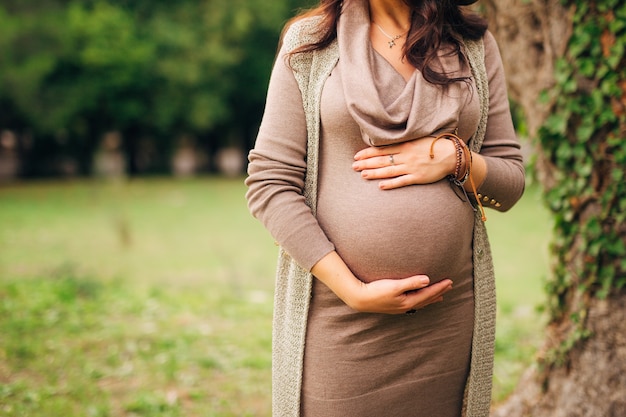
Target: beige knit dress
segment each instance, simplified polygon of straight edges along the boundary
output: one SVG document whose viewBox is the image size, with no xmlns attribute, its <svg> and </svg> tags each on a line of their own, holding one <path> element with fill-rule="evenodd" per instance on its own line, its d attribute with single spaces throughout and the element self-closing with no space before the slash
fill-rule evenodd
<svg viewBox="0 0 626 417">
<path fill-rule="evenodd" d="M 455 288 L 445 296 L 445 302 L 429 306 L 412 317 L 357 313 L 349 308 L 319 281 L 314 280 L 306 335 L 301 400 L 301 416 L 340 417 L 396 416 L 459 417 L 468 373 L 474 320 L 472 262 L 473 207 L 447 180 L 382 192 L 375 181 L 366 181 L 350 167 L 355 153 L 373 142 L 397 143 L 407 137 L 363 120 L 383 108 L 382 121 L 397 111 L 420 116 L 401 126 L 415 137 L 426 136 L 436 131 L 457 129 L 465 140 L 473 134 L 479 119 L 478 98 L 471 83 L 462 83 L 446 92 L 426 82 L 417 71 L 408 82 L 383 58 L 369 47 L 358 50 L 354 26 L 363 16 L 356 15 L 354 22 L 344 19 L 350 30 L 350 42 L 340 43 L 340 59 L 327 80 L 321 96 L 321 128 L 317 212 L 313 217 L 301 194 L 306 164 L 306 125 L 301 96 L 291 70 L 279 56 L 272 76 L 265 115 L 255 148 L 250 155 L 248 202 L 253 213 L 260 218 L 283 248 L 307 270 L 334 248 L 361 281 L 425 274 L 435 281 L 451 277 Z M 509 113 L 499 54 L 490 34 L 485 38 L 486 64 L 492 93 L 488 129 L 483 151 L 489 171 L 480 191 L 493 197 L 500 209 L 508 209 L 519 197 L 523 189 L 523 168 Z M 349 63 L 365 61 L 368 65 L 355 67 Z M 452 62 L 446 70 L 459 70 Z M 339 27 L 339 39 L 346 39 Z"/>
</svg>

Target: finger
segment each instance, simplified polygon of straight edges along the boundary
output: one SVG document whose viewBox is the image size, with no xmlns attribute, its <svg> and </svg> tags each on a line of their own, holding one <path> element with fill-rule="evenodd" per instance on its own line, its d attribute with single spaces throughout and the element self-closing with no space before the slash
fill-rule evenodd
<svg viewBox="0 0 626 417">
<path fill-rule="evenodd" d="M 426 287 L 420 288 L 415 288 L 410 290 L 405 293 L 412 298 L 415 303 L 421 302 L 429 298 L 438 297 L 443 295 L 447 292 L 451 290 L 453 284 L 451 280 L 447 279 L 438 282 L 433 284 Z"/>
<path fill-rule="evenodd" d="M 389 190 L 399 188 L 406 186 L 415 184 L 414 176 L 409 174 L 404 174 L 406 175 L 402 175 L 392 178 L 383 180 L 379 184 L 379 188 L 382 190 Z"/>
<path fill-rule="evenodd" d="M 442 296 L 452 290 L 453 287 L 452 284 L 449 284 L 449 285 L 438 288 L 437 288 L 435 292 L 431 294 L 431 298 L 435 298 L 444 297 Z"/>
<path fill-rule="evenodd" d="M 430 278 L 425 275 L 417 275 L 397 280 L 393 280 L 399 285 L 398 289 L 400 293 L 410 293 L 424 288 L 429 286 L 430 282 Z"/>
<path fill-rule="evenodd" d="M 357 171 L 385 168 L 396 166 L 402 163 L 398 158 L 398 154 L 393 154 L 389 154 L 381 155 L 358 161 L 356 161 L 352 164 L 352 168 Z"/>
<path fill-rule="evenodd" d="M 419 309 L 435 303 L 443 301 L 443 295 L 452 289 L 452 285 L 450 282 L 448 285 L 442 286 L 437 285 L 438 283 L 420 290 L 414 290 L 406 294 L 407 297 L 405 305 L 411 306 L 414 309 Z"/>
<path fill-rule="evenodd" d="M 437 291 L 446 289 L 448 287 L 452 286 L 453 281 L 449 279 L 444 279 L 440 281 L 430 284 L 430 278 L 426 275 L 418 275 L 411 277 L 396 281 L 401 282 L 407 285 L 407 291 L 414 291 L 422 289 L 427 285 L 429 289 L 433 289 Z M 413 287 L 408 287 L 411 285 L 416 285 Z"/>
<path fill-rule="evenodd" d="M 442 295 L 451 290 L 453 286 L 453 282 L 449 279 L 445 279 L 443 280 L 438 282 L 431 285 L 430 288 L 431 288 L 435 289 L 438 293 L 438 295 Z"/>
<path fill-rule="evenodd" d="M 397 177 L 406 174 L 404 167 L 396 165 L 392 165 L 394 166 L 389 166 L 377 168 L 368 169 L 361 171 L 362 178 L 370 180 L 381 179 L 389 179 Z"/>
<path fill-rule="evenodd" d="M 364 160 L 379 156 L 384 156 L 393 153 L 393 154 L 398 153 L 396 145 L 390 145 L 392 146 L 378 147 L 369 147 L 362 150 L 356 153 L 354 157 L 355 160 Z"/>
</svg>

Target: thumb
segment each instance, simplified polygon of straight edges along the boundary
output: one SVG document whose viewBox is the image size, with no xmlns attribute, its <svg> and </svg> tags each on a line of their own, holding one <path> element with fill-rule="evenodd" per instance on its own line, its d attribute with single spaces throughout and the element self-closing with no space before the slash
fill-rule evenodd
<svg viewBox="0 0 626 417">
<path fill-rule="evenodd" d="M 409 277 L 400 280 L 401 285 L 401 289 L 404 293 L 417 290 L 424 288 L 430 284 L 430 280 L 428 276 L 424 275 L 418 275 Z"/>
</svg>

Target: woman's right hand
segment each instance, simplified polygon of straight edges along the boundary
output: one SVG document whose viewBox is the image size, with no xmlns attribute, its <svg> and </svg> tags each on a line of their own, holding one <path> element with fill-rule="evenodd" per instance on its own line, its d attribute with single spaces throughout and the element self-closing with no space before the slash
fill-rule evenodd
<svg viewBox="0 0 626 417">
<path fill-rule="evenodd" d="M 411 310 L 418 310 L 437 302 L 443 301 L 443 295 L 452 289 L 452 281 L 448 278 L 431 285 L 428 277 L 424 275 L 419 275 L 401 279 L 383 279 L 361 284 L 361 289 L 344 300 L 351 307 L 360 312 L 392 314 L 403 314 Z"/>
<path fill-rule="evenodd" d="M 341 258 L 336 252 L 331 252 L 315 264 L 311 272 L 349 306 L 357 311 L 362 312 L 392 314 L 403 314 L 411 310 L 417 310 L 443 300 L 443 295 L 452 289 L 452 280 L 446 279 L 431 285 L 428 276 L 420 275 L 397 279 L 383 279 L 365 283 L 355 277 Z"/>
</svg>

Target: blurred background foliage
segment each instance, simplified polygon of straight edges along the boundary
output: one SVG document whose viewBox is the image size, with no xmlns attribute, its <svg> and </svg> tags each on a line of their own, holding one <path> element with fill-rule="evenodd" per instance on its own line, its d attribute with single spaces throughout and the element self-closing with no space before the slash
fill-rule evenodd
<svg viewBox="0 0 626 417">
<path fill-rule="evenodd" d="M 219 152 L 225 149 L 233 151 L 232 171 L 241 170 L 242 157 L 251 146 L 262 114 L 267 83 L 282 26 L 297 10 L 312 5 L 312 0 L 182 0 L 174 2 L 159 0 L 4 0 L 0 5 L 0 159 L 3 177 L 26 177 L 125 173 L 130 175 L 220 169 L 217 159 Z M 175 161 L 181 150 L 186 152 L 177 169 Z"/>
</svg>

